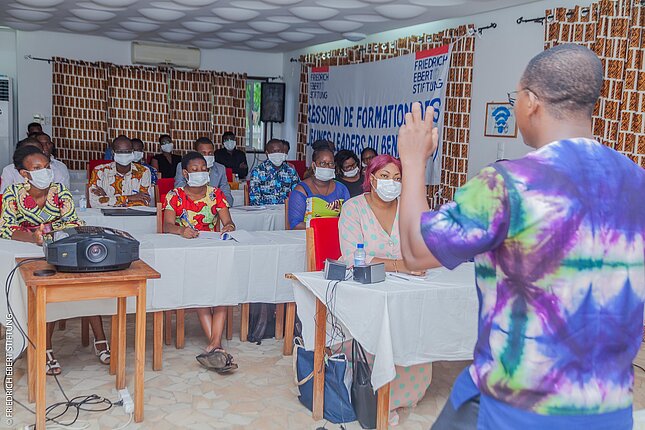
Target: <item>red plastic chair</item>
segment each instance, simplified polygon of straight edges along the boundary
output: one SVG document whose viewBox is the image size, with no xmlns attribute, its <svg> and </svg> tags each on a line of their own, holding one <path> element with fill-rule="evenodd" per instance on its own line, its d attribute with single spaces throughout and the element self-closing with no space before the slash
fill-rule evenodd
<svg viewBox="0 0 645 430">
<path fill-rule="evenodd" d="M 90 179 L 92 171 L 93 171 L 95 167 L 101 165 L 110 163 L 113 160 L 98 159 L 88 160 L 87 170 L 88 174 L 87 176 L 88 180 Z"/>
<path fill-rule="evenodd" d="M 307 169 L 305 160 L 287 160 L 287 163 L 291 164 L 295 169 L 300 178 L 303 179 L 305 173 Z"/>
<path fill-rule="evenodd" d="M 157 203 L 161 203 L 163 205 L 165 202 L 166 194 L 170 191 L 175 188 L 175 183 L 174 178 L 159 178 L 155 187 L 155 198 Z"/>
<path fill-rule="evenodd" d="M 339 218 L 335 217 L 331 218 L 315 218 L 310 221 L 310 226 L 306 232 L 307 266 L 307 271 L 319 271 L 324 269 L 324 262 L 327 258 L 338 259 L 341 257 L 341 253 L 339 237 Z"/>
</svg>

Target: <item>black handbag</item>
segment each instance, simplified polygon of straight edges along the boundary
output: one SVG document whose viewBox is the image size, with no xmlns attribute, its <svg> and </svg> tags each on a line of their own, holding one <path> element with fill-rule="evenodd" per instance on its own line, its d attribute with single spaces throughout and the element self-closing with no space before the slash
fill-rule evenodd
<svg viewBox="0 0 645 430">
<path fill-rule="evenodd" d="M 352 355 L 353 371 L 351 391 L 352 397 L 351 401 L 358 421 L 363 429 L 376 429 L 377 413 L 377 395 L 374 391 L 371 382 L 371 370 L 368 363 L 365 352 L 359 343 L 354 340 L 352 342 Z"/>
</svg>

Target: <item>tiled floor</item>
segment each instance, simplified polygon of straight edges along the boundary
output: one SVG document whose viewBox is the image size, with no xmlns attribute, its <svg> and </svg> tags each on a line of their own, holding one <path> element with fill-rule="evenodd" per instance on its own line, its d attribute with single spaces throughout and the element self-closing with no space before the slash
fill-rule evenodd
<svg viewBox="0 0 645 430">
<path fill-rule="evenodd" d="M 151 330 L 148 331 L 148 345 L 145 390 L 145 422 L 131 425 L 127 429 L 152 429 L 156 430 L 175 429 L 315 429 L 322 426 L 324 422 L 314 423 L 309 412 L 297 401 L 297 390 L 293 382 L 291 357 L 281 357 L 281 342 L 266 340 L 260 345 L 241 343 L 235 338 L 225 346 L 235 357 L 240 366 L 238 371 L 229 375 L 220 375 L 202 369 L 194 359 L 204 343 L 195 315 L 189 313 L 187 317 L 186 346 L 182 351 L 173 347 L 164 347 L 164 369 L 158 373 L 151 370 Z M 68 397 L 95 393 L 115 401 L 114 378 L 108 375 L 107 367 L 99 364 L 90 349 L 81 347 L 79 320 L 70 320 L 65 331 L 56 331 L 54 338 L 55 352 L 64 370 L 59 379 Z M 401 412 L 399 429 L 428 429 L 445 402 L 454 378 L 467 362 L 441 362 L 435 364 L 432 383 L 425 397 L 416 408 Z M 113 429 L 125 424 L 128 420 L 121 407 L 115 407 L 109 411 L 100 413 L 82 412 L 80 419 L 89 423 L 91 429 Z M 15 399 L 26 404 L 26 383 L 25 370 L 26 360 L 20 359 L 15 368 Z M 645 372 L 636 369 L 635 404 L 637 409 L 645 408 Z M 127 362 L 127 374 L 128 388 L 132 394 L 133 338 L 132 322 L 129 318 Z M 14 429 L 33 423 L 33 415 L 16 404 L 14 411 Z M 47 378 L 47 404 L 64 399 L 53 379 Z M 645 347 L 636 362 L 645 367 Z M 357 422 L 346 426 L 347 430 L 361 429 Z M 0 429 L 9 428 L 1 414 Z M 339 429 L 337 425 L 326 424 L 325 429 Z M 1 346 L 0 358 L 4 364 L 4 346 Z"/>
</svg>

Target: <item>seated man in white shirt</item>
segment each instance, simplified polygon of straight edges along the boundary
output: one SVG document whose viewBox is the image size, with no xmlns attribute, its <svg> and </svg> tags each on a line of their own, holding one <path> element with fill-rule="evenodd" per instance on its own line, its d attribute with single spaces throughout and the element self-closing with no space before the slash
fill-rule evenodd
<svg viewBox="0 0 645 430">
<path fill-rule="evenodd" d="M 139 164 L 133 162 L 134 156 L 132 142 L 126 136 L 122 135 L 114 139 L 111 146 L 114 156 L 114 162 L 97 166 L 93 170 L 88 184 L 89 188 L 89 199 L 91 207 L 115 207 L 148 206 L 154 203 L 151 198 L 152 194 L 150 170 Z"/>
<path fill-rule="evenodd" d="M 4 193 L 5 190 L 11 185 L 18 183 L 25 183 L 25 178 L 18 172 L 13 163 L 8 165 L 3 168 L 1 176 L 1 180 L 0 193 Z M 34 137 L 29 138 L 29 137 L 22 140 L 17 143 L 16 148 L 17 149 L 23 146 L 34 146 L 38 148 L 42 151 L 43 147 L 41 143 Z M 59 179 L 55 175 L 54 182 L 60 182 Z M 67 185 L 69 184 L 69 180 Z"/>
<path fill-rule="evenodd" d="M 65 164 L 53 157 L 54 146 L 50 136 L 46 133 L 42 132 L 35 135 L 35 138 L 41 143 L 43 151 L 50 159 L 50 167 L 54 174 L 54 182 L 61 183 L 67 188 L 69 189 L 70 185 L 70 177 L 69 172 Z"/>
</svg>

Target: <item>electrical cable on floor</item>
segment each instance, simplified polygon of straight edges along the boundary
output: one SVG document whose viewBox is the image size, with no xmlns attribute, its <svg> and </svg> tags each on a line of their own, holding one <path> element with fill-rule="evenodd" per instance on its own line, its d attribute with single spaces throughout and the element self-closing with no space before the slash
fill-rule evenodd
<svg viewBox="0 0 645 430">
<path fill-rule="evenodd" d="M 53 374 L 54 378 L 58 386 L 66 401 L 55 403 L 47 407 L 45 415 L 46 421 L 55 423 L 57 425 L 47 428 L 64 428 L 67 430 L 84 430 L 90 427 L 89 423 L 78 420 L 81 411 L 92 412 L 104 412 L 112 408 L 113 404 L 109 399 L 93 394 L 85 396 L 79 396 L 69 399 L 58 379 L 57 375 Z M 27 263 L 35 261 L 44 260 L 44 257 L 38 258 L 29 258 L 21 261 L 8 273 L 5 283 L 5 296 L 9 315 L 14 315 L 10 300 L 10 293 L 14 276 L 18 268 Z M 24 344 L 29 343 L 35 350 L 35 344 L 25 332 L 18 320 L 13 319 L 13 323 L 21 335 Z M 69 423 L 63 423 L 58 420 L 70 410 L 75 411 L 75 418 Z M 14 399 L 14 402 L 28 411 L 35 415 L 35 411 L 18 401 Z M 54 417 L 48 417 L 52 412 L 64 406 L 64 410 Z M 3 388 L 7 393 L 7 384 L 8 374 L 5 374 L 3 382 Z M 85 407 L 88 405 L 102 405 L 108 405 L 98 409 Z M 78 422 L 83 422 L 82 427 L 72 427 Z M 12 359 L 13 366 L 18 359 Z"/>
<path fill-rule="evenodd" d="M 645 368 L 644 368 L 641 366 L 635 363 L 632 363 L 633 366 L 639 369 L 644 372 L 645 372 Z"/>
</svg>

